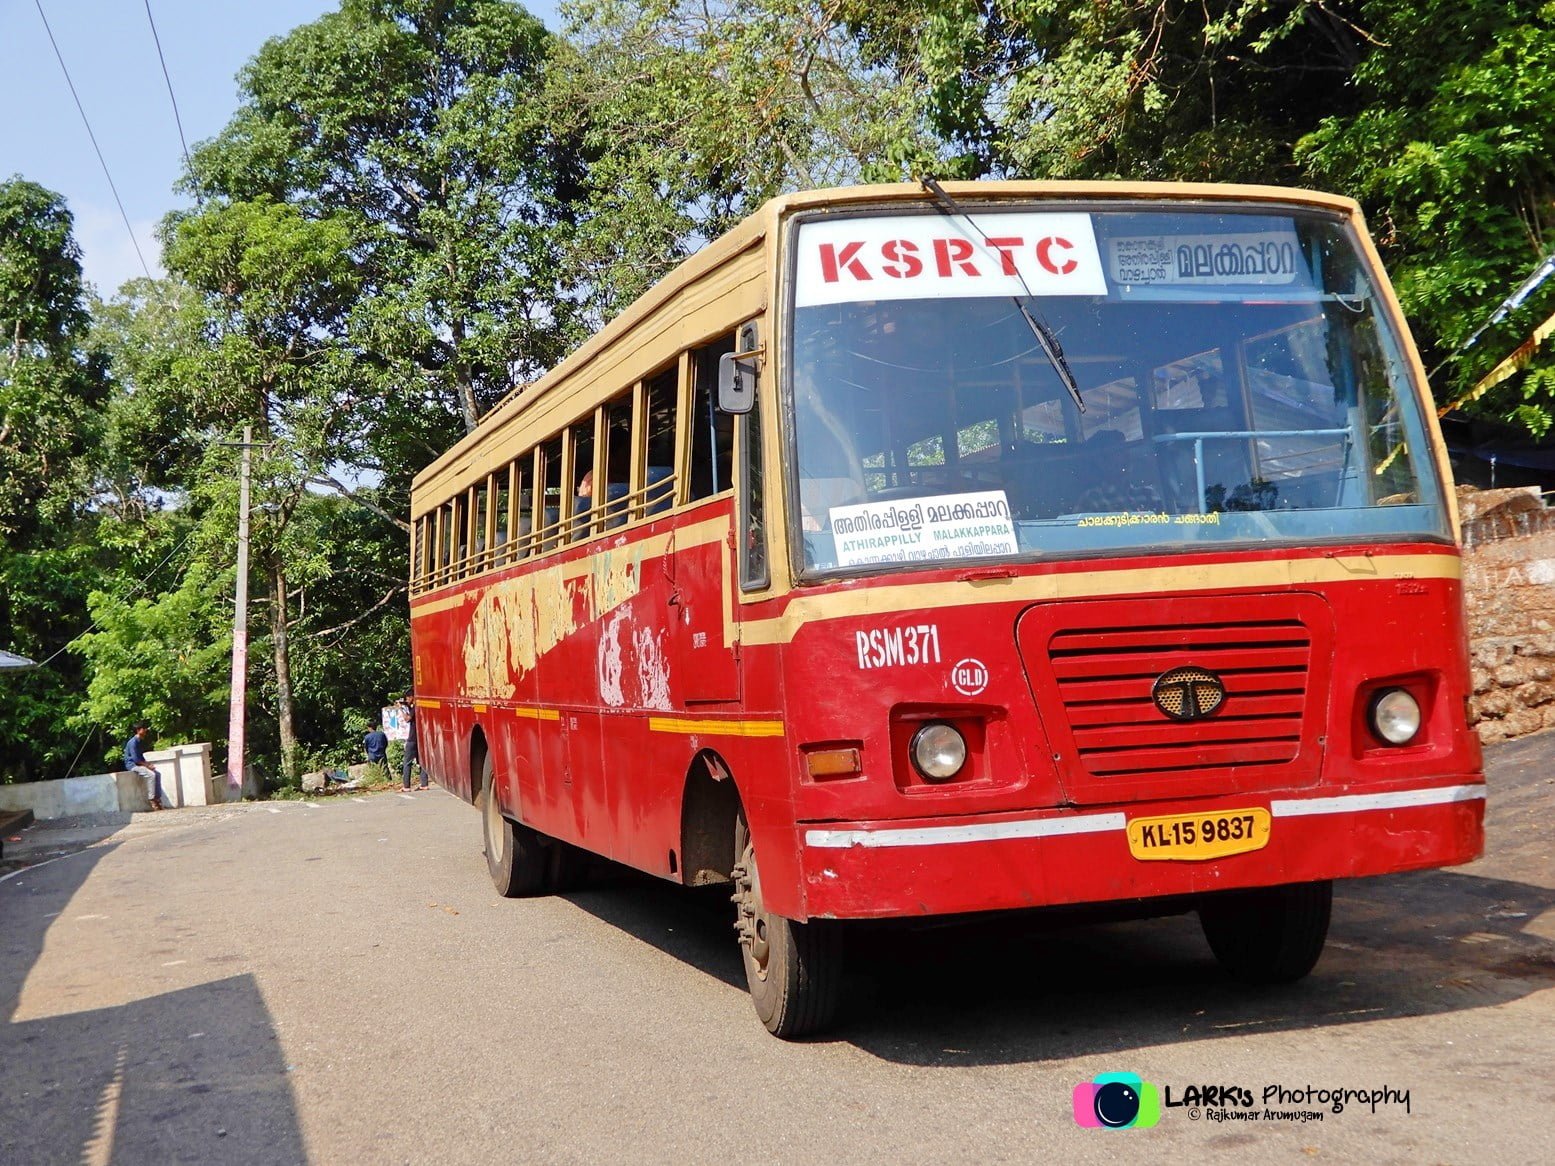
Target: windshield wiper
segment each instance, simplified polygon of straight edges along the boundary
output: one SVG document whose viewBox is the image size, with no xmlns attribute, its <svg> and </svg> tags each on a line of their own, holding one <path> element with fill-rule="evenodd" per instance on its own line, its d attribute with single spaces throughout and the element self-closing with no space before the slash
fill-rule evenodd
<svg viewBox="0 0 1555 1166">
<path fill-rule="evenodd" d="M 1039 344 L 1052 367 L 1080 413 L 1086 411 L 1076 380 L 1068 364 L 1058 338 L 1051 328 L 1028 308 L 1026 300 L 1035 298 L 1018 267 L 1015 273 L 1026 294 L 1026 299 L 1016 296 L 1011 298 Z M 936 180 L 927 176 L 919 176 L 918 181 L 949 213 L 961 217 L 988 245 L 988 237 Z"/>
</svg>

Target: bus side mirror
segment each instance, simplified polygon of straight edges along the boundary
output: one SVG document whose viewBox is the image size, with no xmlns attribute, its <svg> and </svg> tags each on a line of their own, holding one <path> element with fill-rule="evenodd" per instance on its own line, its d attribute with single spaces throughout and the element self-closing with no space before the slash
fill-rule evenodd
<svg viewBox="0 0 1555 1166">
<path fill-rule="evenodd" d="M 754 407 L 757 384 L 757 358 L 763 350 L 758 345 L 755 323 L 748 323 L 740 328 L 737 351 L 721 355 L 719 363 L 719 387 L 718 406 L 721 411 L 728 414 L 747 414 Z"/>
</svg>

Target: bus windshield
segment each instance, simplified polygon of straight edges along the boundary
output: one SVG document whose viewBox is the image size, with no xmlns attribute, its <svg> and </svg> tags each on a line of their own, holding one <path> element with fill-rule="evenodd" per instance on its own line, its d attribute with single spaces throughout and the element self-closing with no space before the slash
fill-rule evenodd
<svg viewBox="0 0 1555 1166">
<path fill-rule="evenodd" d="M 1403 351 L 1348 227 L 1334 216 L 1313 212 L 1209 208 L 1052 211 L 1031 203 L 1012 208 L 802 220 L 792 236 L 794 304 L 788 369 L 804 566 L 814 571 L 961 559 L 1020 558 L 1224 543 L 1296 543 L 1349 538 L 1449 537 L 1420 400 L 1410 384 Z M 1059 373 L 1064 361 L 1073 372 L 1075 395 Z"/>
</svg>

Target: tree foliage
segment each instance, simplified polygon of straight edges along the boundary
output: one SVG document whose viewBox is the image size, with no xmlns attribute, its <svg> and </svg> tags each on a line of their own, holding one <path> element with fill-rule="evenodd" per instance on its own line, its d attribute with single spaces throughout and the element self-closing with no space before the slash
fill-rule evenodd
<svg viewBox="0 0 1555 1166">
<path fill-rule="evenodd" d="M 73 742 L 60 728 L 73 710 L 82 675 L 74 659 L 61 653 L 70 636 L 81 630 L 87 594 L 101 579 L 101 562 L 86 525 L 93 491 L 93 457 L 102 438 L 101 411 L 109 390 L 104 358 L 93 348 L 71 216 L 59 195 L 15 177 L 0 184 L 0 464 L 0 646 L 52 666 L 0 678 L 0 777 L 48 775 L 68 763 Z"/>
<path fill-rule="evenodd" d="M 532 15 L 499 0 L 345 0 L 340 10 L 266 44 L 239 77 L 243 103 L 223 133 L 195 150 L 193 176 L 205 194 L 239 203 L 267 198 L 317 222 L 333 218 L 347 225 L 362 292 L 349 321 L 352 340 L 378 373 L 373 385 L 381 397 L 452 404 L 467 428 L 497 399 L 554 363 L 569 344 L 573 312 L 559 264 L 570 188 L 577 180 L 575 154 L 555 134 L 538 97 L 550 36 Z"/>
<path fill-rule="evenodd" d="M 85 301 L 68 211 L 57 197 L 19 178 L 0 184 L 0 645 L 52 663 L 0 686 L 0 751 L 15 776 L 62 776 L 82 748 L 99 757 L 143 714 L 169 734 L 222 737 L 231 624 L 239 435 L 255 431 L 250 749 L 266 771 L 350 755 L 363 720 L 408 684 L 405 521 L 410 478 L 502 398 L 532 380 L 684 258 L 772 196 L 799 188 L 932 177 L 1110 178 L 1281 183 L 1329 188 L 1362 201 L 1442 396 L 1461 394 L 1555 308 L 1555 279 L 1466 353 L 1458 348 L 1555 243 L 1555 5 L 1548 0 L 859 0 L 573 0 L 560 36 L 507 0 L 343 0 L 340 9 L 263 45 L 239 77 L 239 108 L 222 132 L 197 147 L 184 186 L 199 202 L 163 223 L 167 280 L 134 280 L 103 305 Z M 1555 358 L 1548 351 L 1472 408 L 1544 434 L 1555 420 Z"/>
<path fill-rule="evenodd" d="M 1555 248 L 1555 19 L 1555 3 L 1543 2 L 1372 0 L 1357 7 L 1376 45 L 1355 70 L 1354 81 L 1361 99 L 1355 113 L 1332 113 L 1298 145 L 1297 157 L 1312 179 L 1351 193 L 1365 202 L 1429 366 L 1446 359 L 1485 322 L 1490 310 Z M 1555 357 L 1545 351 L 1523 375 L 1475 406 L 1543 436 L 1555 420 Z M 1453 362 L 1439 386 L 1449 397 L 1462 393 L 1555 309 L 1554 280 L 1464 358 Z"/>
</svg>

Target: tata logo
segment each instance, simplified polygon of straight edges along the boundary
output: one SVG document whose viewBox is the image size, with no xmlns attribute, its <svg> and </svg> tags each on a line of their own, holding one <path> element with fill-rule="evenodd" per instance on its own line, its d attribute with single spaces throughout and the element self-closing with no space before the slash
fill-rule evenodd
<svg viewBox="0 0 1555 1166">
<path fill-rule="evenodd" d="M 1203 668 L 1192 665 L 1170 670 L 1158 677 L 1153 686 L 1152 698 L 1157 708 L 1169 718 L 1180 721 L 1197 721 L 1213 715 L 1225 702 L 1226 692 L 1223 681 L 1215 674 Z"/>
<path fill-rule="evenodd" d="M 848 279 L 861 282 L 881 277 L 891 280 L 913 280 L 929 272 L 940 279 L 961 276 L 976 278 L 988 274 L 1017 277 L 1021 269 L 1018 260 L 1029 254 L 1040 269 L 1053 276 L 1068 275 L 1076 270 L 1075 244 L 1061 235 L 1048 235 L 1030 241 L 1022 235 L 987 237 L 984 242 L 988 251 L 980 256 L 969 239 L 953 236 L 916 241 L 902 237 L 874 243 L 862 240 L 819 244 L 818 253 L 822 281 L 831 285 Z"/>
</svg>

